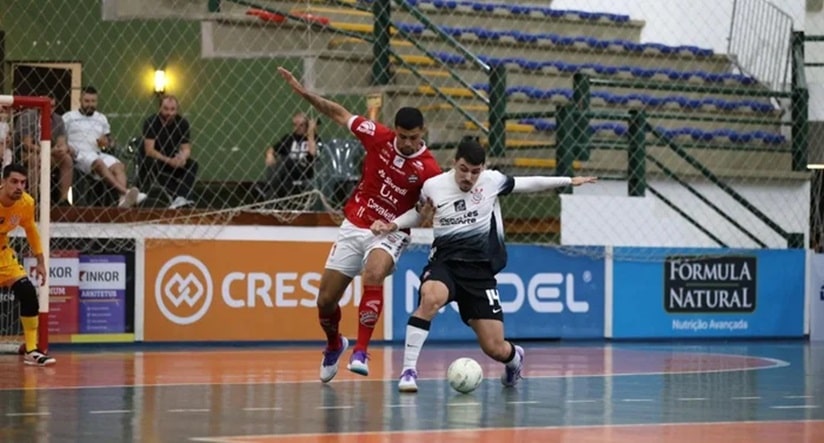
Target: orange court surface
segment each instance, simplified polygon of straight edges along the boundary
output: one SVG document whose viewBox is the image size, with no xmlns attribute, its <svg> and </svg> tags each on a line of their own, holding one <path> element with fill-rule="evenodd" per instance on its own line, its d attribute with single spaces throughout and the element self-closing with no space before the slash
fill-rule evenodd
<svg viewBox="0 0 824 443">
<path fill-rule="evenodd" d="M 326 386 L 318 381 L 320 346 L 259 345 L 233 348 L 194 346 L 55 347 L 51 352 L 59 362 L 50 368 L 23 367 L 19 356 L 0 355 L 0 443 L 38 442 L 280 442 L 371 443 L 508 442 L 533 440 L 538 442 L 603 443 L 824 442 L 824 344 L 796 341 L 671 343 L 523 342 L 526 352 L 524 379 L 516 388 L 504 388 L 498 379 L 503 367 L 482 355 L 474 343 L 427 345 L 422 353 L 418 394 L 399 394 L 396 383 L 402 358 L 402 347 L 372 345 L 369 377 L 354 375 L 345 369 L 350 352 L 345 353 L 338 376 Z M 464 355 L 481 361 L 486 379 L 475 392 L 465 395 L 453 391 L 444 379 L 448 363 Z"/>
</svg>

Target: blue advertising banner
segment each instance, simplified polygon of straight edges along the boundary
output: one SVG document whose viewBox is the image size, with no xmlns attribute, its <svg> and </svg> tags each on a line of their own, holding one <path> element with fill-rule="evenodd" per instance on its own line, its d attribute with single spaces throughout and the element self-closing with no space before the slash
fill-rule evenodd
<svg viewBox="0 0 824 443">
<path fill-rule="evenodd" d="M 125 317 L 126 305 L 126 263 L 125 256 L 119 255 L 81 255 L 79 266 L 79 287 L 80 291 L 79 328 L 79 333 L 123 333 L 126 329 Z"/>
<path fill-rule="evenodd" d="M 615 248 L 613 266 L 613 338 L 741 337 L 787 337 L 803 335 L 804 313 L 805 250 L 751 250 L 640 248 Z"/>
<path fill-rule="evenodd" d="M 503 309 L 506 336 L 513 339 L 536 338 L 601 338 L 604 332 L 604 249 L 595 247 L 560 249 L 529 245 L 513 245 L 507 247 L 509 258 L 507 267 L 497 275 L 500 304 Z M 408 318 L 417 307 L 421 273 L 428 257 L 428 250 L 412 250 L 405 251 L 398 262 L 393 279 L 393 339 L 403 342 Z M 474 332 L 462 322 L 455 302 L 441 309 L 439 315 L 433 320 L 428 340 L 461 340 L 474 339 Z"/>
</svg>

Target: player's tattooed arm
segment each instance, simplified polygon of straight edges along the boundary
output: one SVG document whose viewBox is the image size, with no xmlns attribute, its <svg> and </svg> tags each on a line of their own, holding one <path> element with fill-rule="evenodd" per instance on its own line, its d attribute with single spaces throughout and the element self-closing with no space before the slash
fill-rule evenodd
<svg viewBox="0 0 824 443">
<path fill-rule="evenodd" d="M 339 104 L 330 100 L 324 98 L 317 94 L 308 91 L 294 76 L 291 72 L 282 67 L 278 67 L 278 72 L 287 82 L 291 86 L 293 90 L 308 102 L 319 112 L 325 115 L 340 125 L 346 127 L 352 115 L 349 111 Z"/>
</svg>

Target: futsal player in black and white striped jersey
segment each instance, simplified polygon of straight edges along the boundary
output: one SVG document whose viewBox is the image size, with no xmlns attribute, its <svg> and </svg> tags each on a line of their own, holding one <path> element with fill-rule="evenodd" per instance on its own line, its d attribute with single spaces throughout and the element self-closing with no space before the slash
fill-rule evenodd
<svg viewBox="0 0 824 443">
<path fill-rule="evenodd" d="M 512 177 L 493 170 L 485 170 L 485 151 L 476 141 L 464 141 L 457 147 L 453 169 L 431 178 L 424 183 L 421 196 L 434 211 L 433 224 L 434 238 L 429 260 L 422 273 L 419 305 L 408 321 L 405 340 L 403 369 L 399 383 L 400 392 L 417 392 L 417 359 L 427 337 L 432 320 L 442 306 L 452 301 L 457 302 L 462 320 L 474 330 L 481 348 L 490 357 L 505 364 L 505 370 L 500 379 L 505 386 L 514 386 L 521 377 L 524 358 L 524 349 L 504 339 L 503 317 L 495 275 L 506 266 L 507 258 L 502 220 L 498 197 L 515 192 L 537 192 L 570 185 L 576 186 L 597 181 L 596 177 Z M 418 226 L 423 218 L 417 209 L 413 209 L 389 222 L 377 221 L 371 226 L 374 234 L 383 235 L 402 229 Z"/>
</svg>

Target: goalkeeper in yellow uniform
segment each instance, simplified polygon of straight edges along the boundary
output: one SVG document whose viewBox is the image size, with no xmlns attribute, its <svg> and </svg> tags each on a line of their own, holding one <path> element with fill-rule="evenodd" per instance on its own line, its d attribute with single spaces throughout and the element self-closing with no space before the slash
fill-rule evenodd
<svg viewBox="0 0 824 443">
<path fill-rule="evenodd" d="M 47 275 L 45 266 L 41 240 L 35 221 L 35 203 L 33 197 L 25 191 L 27 184 L 27 171 L 22 165 L 11 164 L 3 168 L 0 189 L 0 287 L 10 287 L 20 307 L 20 316 L 25 338 L 25 348 L 24 363 L 28 365 L 45 366 L 56 364 L 56 360 L 38 349 L 38 323 L 39 303 L 36 288 L 29 278 L 22 264 L 18 261 L 15 253 L 9 245 L 8 234 L 19 226 L 23 227 L 32 253 L 36 256 L 37 264 L 35 270 L 37 275 L 44 284 Z"/>
</svg>

